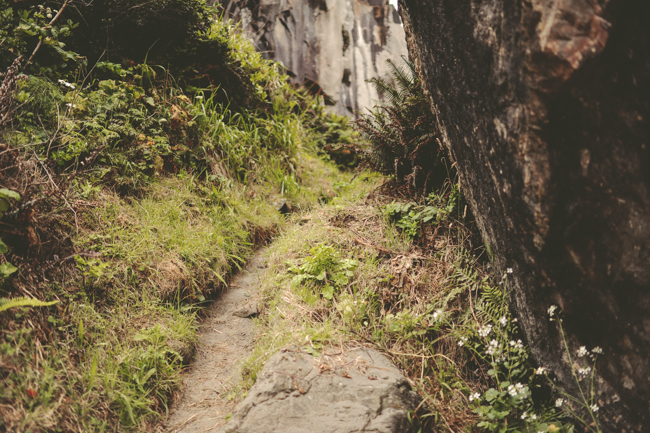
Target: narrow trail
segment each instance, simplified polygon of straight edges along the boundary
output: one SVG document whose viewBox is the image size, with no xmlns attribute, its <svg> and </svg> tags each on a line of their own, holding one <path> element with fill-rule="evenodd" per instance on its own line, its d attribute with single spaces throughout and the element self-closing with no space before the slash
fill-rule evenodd
<svg viewBox="0 0 650 433">
<path fill-rule="evenodd" d="M 225 423 L 226 416 L 234 410 L 234 405 L 225 397 L 228 383 L 236 379 L 239 363 L 246 356 L 253 341 L 254 324 L 251 316 L 257 314 L 257 288 L 262 274 L 266 268 L 263 257 L 265 249 L 261 249 L 254 255 L 243 270 L 232 281 L 228 290 L 213 302 L 200 326 L 197 353 L 190 368 L 184 373 L 180 397 L 172 407 L 165 429 L 171 433 L 201 433 L 218 432 Z"/>
</svg>

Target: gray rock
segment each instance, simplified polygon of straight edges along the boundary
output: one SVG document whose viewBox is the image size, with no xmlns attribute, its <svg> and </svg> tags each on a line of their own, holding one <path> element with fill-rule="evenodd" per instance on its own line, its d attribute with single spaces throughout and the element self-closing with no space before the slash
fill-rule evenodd
<svg viewBox="0 0 650 433">
<path fill-rule="evenodd" d="M 266 364 L 246 399 L 242 402 L 222 433 L 303 433 L 307 431 L 313 433 L 378 432 L 393 433 L 405 433 L 418 431 L 408 421 L 408 412 L 414 410 L 420 402 L 419 396 L 413 392 L 404 376 L 381 353 L 363 348 L 353 350 L 343 353 L 337 349 L 331 349 L 329 354 L 324 353 L 319 357 L 311 356 L 296 348 L 290 348 L 277 353 Z"/>
<path fill-rule="evenodd" d="M 250 301 L 245 304 L 233 312 L 232 315 L 238 317 L 243 318 L 247 318 L 255 316 L 259 313 L 258 306 L 257 302 Z"/>
<path fill-rule="evenodd" d="M 485 243 L 489 246 L 498 276 L 510 268 L 508 292 L 536 361 L 556 375 L 558 387 L 573 395 L 580 395 L 574 368 L 587 366 L 584 359 L 570 361 L 564 349 L 566 340 L 573 355 L 581 346 L 602 348 L 593 382 L 598 384 L 599 423 L 603 432 L 650 432 L 650 2 L 643 0 L 399 0 L 411 56 L 417 66 L 437 120 L 434 126 L 458 169 L 463 194 L 470 205 Z M 553 304 L 562 309 L 564 339 L 546 311 Z"/>
<path fill-rule="evenodd" d="M 325 102 L 338 114 L 352 115 L 357 110 L 370 109 L 379 97 L 374 87 L 365 80 L 375 77 L 391 78 L 386 59 L 400 60 L 400 56 L 407 56 L 405 36 L 399 16 L 388 0 L 267 0 L 251 2 L 237 0 L 219 0 L 224 8 L 225 15 L 237 22 L 256 47 L 266 58 L 280 61 L 285 65 L 293 83 L 306 86 L 324 96 Z"/>
</svg>

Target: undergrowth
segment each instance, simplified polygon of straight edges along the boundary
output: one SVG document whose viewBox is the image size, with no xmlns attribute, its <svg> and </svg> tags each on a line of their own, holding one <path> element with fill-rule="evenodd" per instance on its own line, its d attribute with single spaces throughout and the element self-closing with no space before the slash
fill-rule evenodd
<svg viewBox="0 0 650 433">
<path fill-rule="evenodd" d="M 480 259 L 482 248 L 465 225 L 456 189 L 448 186 L 421 203 L 407 202 L 380 193 L 377 187 L 378 178 L 359 176 L 329 205 L 310 210 L 307 216 L 295 217 L 306 223 L 290 227 L 270 248 L 268 255 L 269 276 L 262 288 L 264 309 L 259 321 L 256 349 L 243 366 L 243 383 L 231 389 L 234 397 L 254 383 L 264 363 L 278 348 L 293 344 L 317 356 L 330 346 L 351 347 L 362 345 L 377 348 L 392 359 L 423 399 L 413 418 L 420 431 L 569 432 L 574 428 L 562 419 L 545 384 L 545 377 L 536 369 L 507 303 L 507 276 L 491 276 L 487 260 Z"/>
<path fill-rule="evenodd" d="M 201 308 L 222 289 L 255 249 L 283 230 L 287 224 L 276 203 L 296 212 L 333 199 L 340 193 L 334 184 L 344 184 L 352 178 L 327 161 L 325 146 L 351 141 L 355 135 L 344 119 L 324 113 L 319 100 L 287 84 L 277 65 L 262 58 L 245 38 L 219 19 L 202 2 L 174 0 L 164 3 L 156 14 L 181 7 L 190 23 L 164 21 L 178 31 L 186 31 L 190 42 L 152 53 L 119 45 L 119 38 L 111 40 L 111 53 L 97 59 L 79 35 L 89 34 L 87 25 L 106 7 L 108 16 L 135 6 L 135 1 L 100 2 L 87 16 L 81 32 L 75 33 L 76 23 L 64 20 L 88 9 L 86 4 L 72 11 L 68 2 L 51 2 L 39 7 L 8 5 L 2 1 L 2 67 L 9 67 L 2 86 L 0 117 L 0 377 L 0 430 L 28 432 L 49 431 L 152 431 L 167 412 L 182 368 L 192 359 Z M 103 22 L 109 33 L 131 23 L 130 35 L 143 33 L 154 21 L 129 16 L 125 21 Z M 219 50 L 219 56 L 197 59 L 200 46 Z"/>
</svg>

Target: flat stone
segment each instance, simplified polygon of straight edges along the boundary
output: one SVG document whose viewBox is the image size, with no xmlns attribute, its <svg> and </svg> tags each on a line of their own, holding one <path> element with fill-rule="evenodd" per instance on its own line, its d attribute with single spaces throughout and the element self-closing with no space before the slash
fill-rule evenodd
<svg viewBox="0 0 650 433">
<path fill-rule="evenodd" d="M 234 311 L 231 315 L 242 318 L 247 318 L 255 316 L 259 313 L 257 303 L 253 301 L 249 301 L 241 307 Z"/>
<path fill-rule="evenodd" d="M 236 412 L 221 433 L 336 433 L 357 432 L 402 433 L 418 431 L 409 421 L 408 413 L 416 409 L 421 400 L 411 389 L 406 379 L 388 359 L 378 352 L 364 348 L 350 350 L 344 353 L 337 349 L 330 349 L 317 357 L 308 354 L 299 348 L 292 347 L 279 352 L 267 362 L 245 400 L 239 404 Z"/>
</svg>

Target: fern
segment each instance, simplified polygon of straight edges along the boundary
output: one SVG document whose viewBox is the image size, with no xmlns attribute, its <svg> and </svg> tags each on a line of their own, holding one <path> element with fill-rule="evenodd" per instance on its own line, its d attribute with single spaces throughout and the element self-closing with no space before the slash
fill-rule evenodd
<svg viewBox="0 0 650 433">
<path fill-rule="evenodd" d="M 37 299 L 24 297 L 22 297 L 9 299 L 5 298 L 0 298 L 0 313 L 11 308 L 20 307 L 42 307 L 54 305 L 60 301 L 53 301 L 49 302 L 41 301 Z"/>
<path fill-rule="evenodd" d="M 391 81 L 376 77 L 369 81 L 385 102 L 377 106 L 367 115 L 362 115 L 356 122 L 356 128 L 371 144 L 368 158 L 376 170 L 385 174 L 394 176 L 399 186 L 406 186 L 413 195 L 424 194 L 441 187 L 451 174 L 445 162 L 445 152 L 440 148 L 436 126 L 436 121 L 428 101 L 425 96 L 413 63 L 405 59 L 401 65 L 388 61 L 391 74 Z"/>
</svg>

